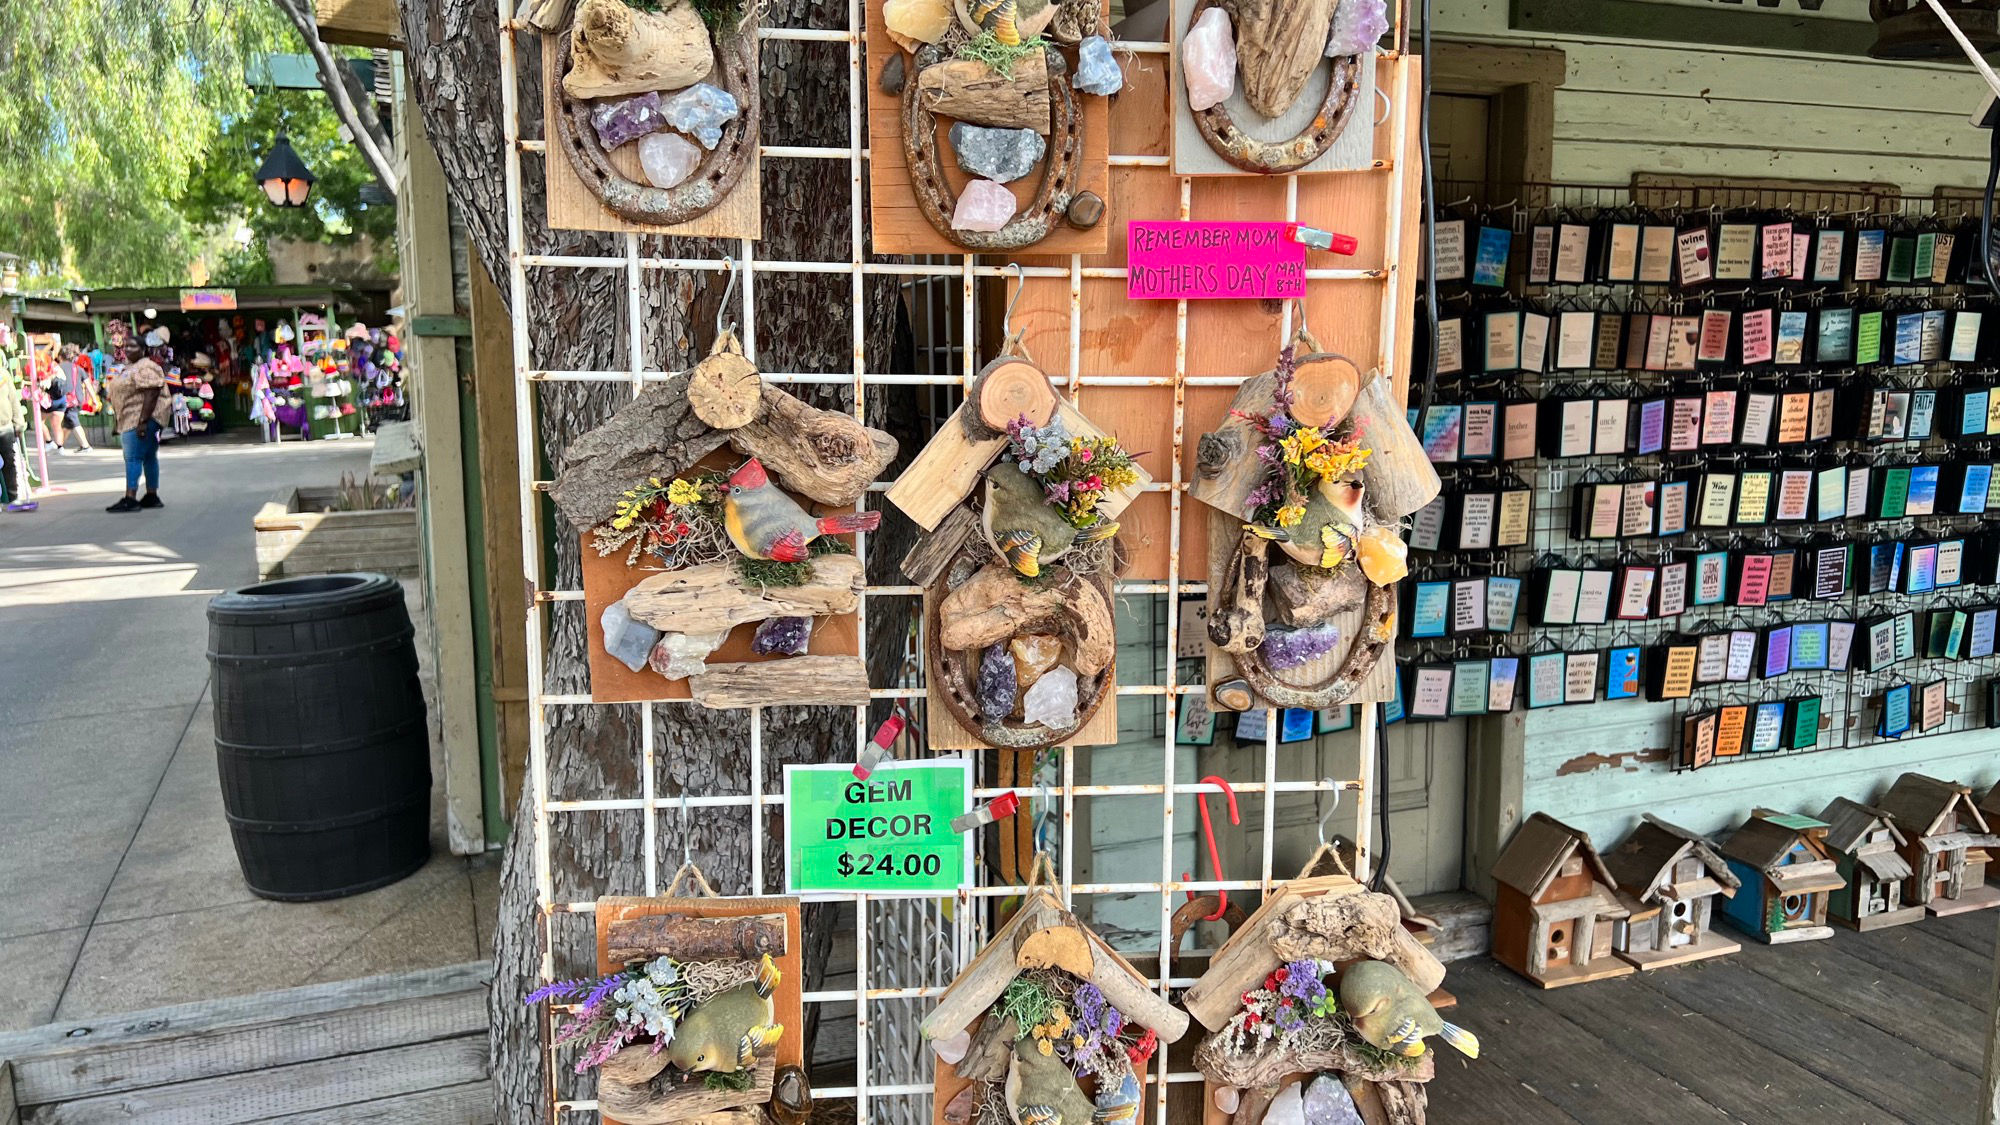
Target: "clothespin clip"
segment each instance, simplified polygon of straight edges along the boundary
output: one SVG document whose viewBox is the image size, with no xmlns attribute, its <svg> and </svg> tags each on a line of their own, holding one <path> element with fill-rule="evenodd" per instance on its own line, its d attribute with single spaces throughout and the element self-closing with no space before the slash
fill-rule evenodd
<svg viewBox="0 0 2000 1125">
<path fill-rule="evenodd" d="M 1298 223 L 1291 223 L 1286 226 L 1287 237 L 1310 248 L 1351 256 L 1357 252 L 1358 240 L 1353 236 L 1332 232 Z"/>
<path fill-rule="evenodd" d="M 1019 796 L 1010 791 L 1002 794 L 986 804 L 954 818 L 950 823 L 954 832 L 962 833 L 991 824 L 1015 814 L 1019 808 Z"/>
<path fill-rule="evenodd" d="M 853 773 L 858 780 L 866 781 L 885 759 L 894 759 L 893 747 L 905 727 L 904 718 L 892 715 L 883 722 L 872 736 L 869 745 L 863 749 L 853 769 Z"/>
</svg>

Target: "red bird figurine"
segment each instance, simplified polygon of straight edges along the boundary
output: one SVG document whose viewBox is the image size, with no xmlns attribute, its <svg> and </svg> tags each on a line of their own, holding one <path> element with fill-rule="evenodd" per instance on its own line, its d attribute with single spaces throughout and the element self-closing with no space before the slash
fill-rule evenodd
<svg viewBox="0 0 2000 1125">
<path fill-rule="evenodd" d="M 880 510 L 820 517 L 809 514 L 780 489 L 773 485 L 760 461 L 753 457 L 729 477 L 729 486 L 723 498 L 724 529 L 735 546 L 747 556 L 756 559 L 790 563 L 805 561 L 809 556 L 808 543 L 822 535 L 833 535 L 875 530 L 881 522 Z"/>
</svg>

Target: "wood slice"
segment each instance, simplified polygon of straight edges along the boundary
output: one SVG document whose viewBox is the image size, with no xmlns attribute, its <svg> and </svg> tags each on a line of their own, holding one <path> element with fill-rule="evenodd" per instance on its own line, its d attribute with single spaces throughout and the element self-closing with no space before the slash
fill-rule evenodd
<svg viewBox="0 0 2000 1125">
<path fill-rule="evenodd" d="M 1204 140 L 1225 161 L 1248 172 L 1263 174 L 1283 174 L 1308 166 L 1321 157 L 1345 129 L 1359 99 L 1360 62 L 1356 56 L 1340 56 L 1332 59 L 1332 72 L 1325 99 L 1305 130 L 1284 141 L 1262 141 L 1242 130 L 1231 117 L 1225 103 L 1200 111 L 1189 109 Z M 1223 0 L 1198 0 L 1190 17 L 1190 26 L 1208 9 Z"/>
<path fill-rule="evenodd" d="M 1021 969 L 1059 968 L 1079 977 L 1088 977 L 1094 964 L 1088 939 L 1081 929 L 1073 925 L 1054 925 L 1029 934 L 1018 943 L 1016 951 L 1016 964 Z"/>
<path fill-rule="evenodd" d="M 761 413 L 764 388 L 760 373 L 743 355 L 732 333 L 690 373 L 687 393 L 691 409 L 701 421 L 718 430 L 736 430 L 748 424 Z"/>
<path fill-rule="evenodd" d="M 1288 413 L 1297 421 L 1306 426 L 1323 427 L 1346 418 L 1354 405 L 1360 389 L 1360 371 L 1352 361 L 1337 354 L 1316 352 L 1298 358 L 1291 386 L 1293 404 Z"/>
<path fill-rule="evenodd" d="M 988 364 L 976 378 L 967 395 L 967 402 L 975 408 L 960 415 L 969 428 L 979 428 L 971 435 L 976 439 L 1005 434 L 1009 425 L 1024 417 L 1035 427 L 1044 427 L 1057 410 L 1059 396 L 1045 373 L 1030 362 L 1014 357 L 1003 357 Z"/>
</svg>

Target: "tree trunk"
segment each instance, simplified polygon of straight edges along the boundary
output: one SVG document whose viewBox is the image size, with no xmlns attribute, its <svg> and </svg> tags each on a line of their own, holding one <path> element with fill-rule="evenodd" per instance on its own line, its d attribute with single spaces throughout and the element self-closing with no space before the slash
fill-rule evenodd
<svg viewBox="0 0 2000 1125">
<path fill-rule="evenodd" d="M 474 254 L 509 297 L 498 20 L 493 0 L 402 0 L 402 21 L 418 102 Z M 686 848 L 722 894 L 750 894 L 751 846 L 762 846 L 765 891 L 782 886 L 781 817 L 767 808 L 764 839 L 752 842 L 748 808 L 709 810 L 683 824 L 671 804 L 674 794 L 740 794 L 749 791 L 747 712 L 711 712 L 678 704 L 655 706 L 660 869 L 670 873 Z M 532 794 L 524 789 L 505 857 L 495 949 L 497 975 L 490 1005 L 493 1072 L 501 1122 L 548 1122 L 550 1096 L 589 1097 L 591 1082 L 542 1066 L 543 1017 L 519 1004 L 538 967 L 542 938 L 535 907 Z M 623 270 L 534 268 L 526 274 L 534 364 L 548 369 L 626 369 Z M 851 371 L 850 281 L 846 276 L 767 273 L 757 279 L 757 361 L 767 371 Z M 846 45 L 777 40 L 761 46 L 765 144 L 847 146 Z M 762 259 L 848 260 L 849 254 L 849 162 L 786 158 L 764 162 Z M 640 705 L 549 707 L 546 744 L 549 792 L 557 797 L 637 796 L 641 791 Z M 555 902 L 644 893 L 643 818 L 636 812 L 554 814 L 548 824 Z M 640 277 L 645 366 L 685 370 L 706 353 L 723 282 L 720 275 L 646 270 Z M 851 757 L 846 710 L 797 707 L 768 710 L 763 725 L 764 793 L 781 790 L 783 764 Z M 542 470 L 631 395 L 626 385 L 552 382 L 537 387 Z M 532 253 L 622 255 L 619 236 L 547 229 L 543 156 L 522 156 L 526 249 Z M 580 602 L 546 611 L 546 691 L 586 690 L 586 635 Z M 867 632 L 872 683 L 894 684 L 910 625 L 911 599 L 887 598 L 871 605 Z M 898 297 L 892 278 L 866 279 L 866 354 L 870 370 L 897 370 L 891 351 Z M 558 973 L 588 972 L 593 948 L 590 915 L 557 913 L 548 920 Z M 844 28 L 846 6 L 829 0 L 765 0 L 766 26 Z M 869 418 L 914 451 L 915 396 L 884 387 L 868 395 Z M 542 117 L 538 42 L 521 35 L 519 99 L 523 135 L 539 137 Z M 837 923 L 831 907 L 809 909 L 804 927 L 807 989 L 819 987 Z M 886 583 L 913 537 L 902 520 L 868 537 L 870 582 Z M 579 587 L 579 536 L 558 516 L 551 519 L 557 589 Z M 737 253 L 736 242 L 648 237 L 639 248 L 643 256 L 720 257 Z M 850 387 L 790 387 L 817 405 L 851 409 Z M 808 1052 L 819 1005 L 808 1007 Z"/>
</svg>

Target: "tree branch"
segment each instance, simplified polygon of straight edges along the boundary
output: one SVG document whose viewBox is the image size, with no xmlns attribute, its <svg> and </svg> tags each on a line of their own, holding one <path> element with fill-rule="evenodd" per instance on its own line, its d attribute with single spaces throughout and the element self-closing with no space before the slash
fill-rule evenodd
<svg viewBox="0 0 2000 1125">
<path fill-rule="evenodd" d="M 353 71 L 334 55 L 319 36 L 314 15 L 303 0 L 272 0 L 295 26 L 316 64 L 317 76 L 335 111 L 385 190 L 393 197 L 399 191 L 399 179 L 395 165 L 389 154 L 391 147 L 388 135 L 374 111 L 370 97 Z"/>
</svg>

